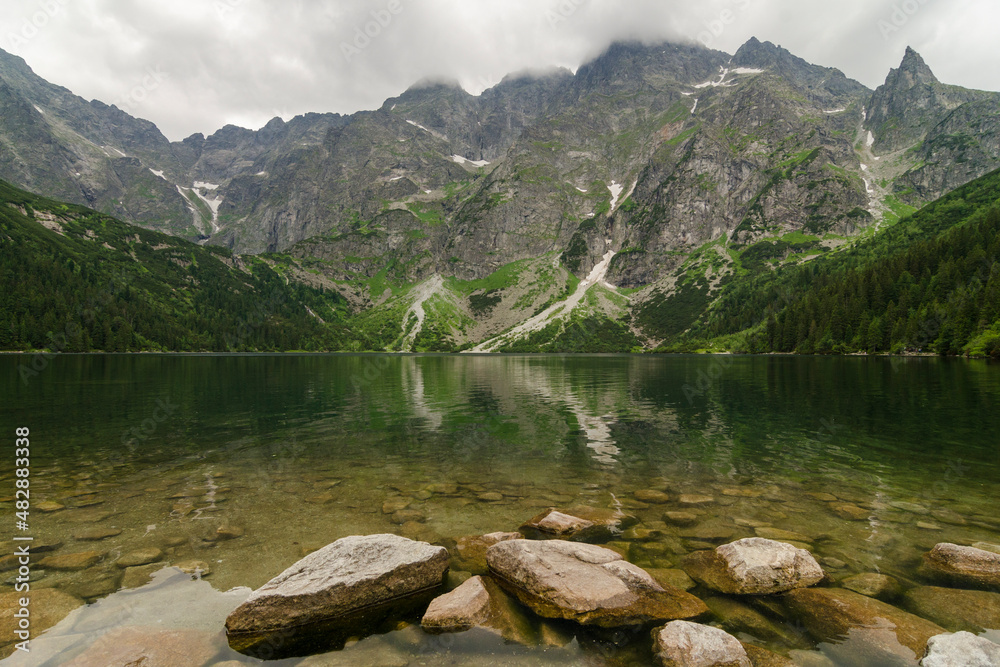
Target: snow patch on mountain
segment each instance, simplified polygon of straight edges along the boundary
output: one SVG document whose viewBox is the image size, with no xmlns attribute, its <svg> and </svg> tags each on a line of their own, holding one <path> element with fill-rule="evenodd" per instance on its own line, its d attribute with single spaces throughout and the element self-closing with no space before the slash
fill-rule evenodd
<svg viewBox="0 0 1000 667">
<path fill-rule="evenodd" d="M 459 164 L 470 164 L 476 167 L 483 167 L 488 166 L 491 162 L 484 160 L 475 161 L 473 160 L 469 160 L 461 156 L 457 155 L 452 155 L 451 158 L 453 161 Z"/>
<path fill-rule="evenodd" d="M 416 339 L 422 330 L 426 317 L 424 304 L 443 288 L 444 282 L 442 276 L 435 275 L 417 287 L 415 294 L 415 300 L 403 317 L 403 327 L 405 331 L 411 316 L 415 316 L 417 321 L 413 329 L 404 339 L 402 350 L 406 352 L 412 351 Z"/>
<path fill-rule="evenodd" d="M 540 330 L 549 324 L 557 317 L 566 317 L 580 305 L 590 288 L 598 284 L 604 284 L 613 289 L 605 280 L 612 261 L 616 253 L 610 249 L 584 280 L 579 283 L 574 293 L 565 300 L 556 303 L 507 332 L 480 344 L 470 351 L 478 353 L 491 352 L 501 346 L 533 332 Z"/>
<path fill-rule="evenodd" d="M 611 193 L 612 197 L 609 214 L 614 212 L 621 194 L 624 190 L 624 186 L 612 180 L 612 184 L 608 187 Z"/>
</svg>

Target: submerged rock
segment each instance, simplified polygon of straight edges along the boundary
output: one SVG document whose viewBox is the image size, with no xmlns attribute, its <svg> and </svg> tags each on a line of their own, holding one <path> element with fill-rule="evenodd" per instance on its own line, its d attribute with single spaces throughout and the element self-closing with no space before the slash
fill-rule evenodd
<svg viewBox="0 0 1000 667">
<path fill-rule="evenodd" d="M 689 512 L 672 512 L 666 512 L 663 516 L 663 521 L 670 525 L 679 526 L 689 526 L 699 522 L 699 516 Z"/>
<path fill-rule="evenodd" d="M 157 572 L 165 566 L 160 563 L 154 563 L 146 565 L 129 567 L 124 570 L 124 574 L 121 583 L 121 588 L 126 589 L 132 589 L 141 587 L 150 582 L 153 574 Z"/>
<path fill-rule="evenodd" d="M 65 667 L 93 667 L 155 665 L 188 665 L 197 667 L 207 664 L 218 651 L 213 633 L 190 629 L 164 631 L 154 628 L 124 628 L 111 631 L 98 639 L 72 661 L 65 663 Z"/>
<path fill-rule="evenodd" d="M 797 667 L 795 662 L 790 659 L 776 653 L 748 643 L 742 643 L 743 646 L 753 666 L 754 667 Z"/>
<path fill-rule="evenodd" d="M 842 519 L 852 521 L 868 521 L 872 513 L 870 511 L 849 503 L 840 503 L 838 504 L 831 504 L 830 508 L 836 515 Z"/>
<path fill-rule="evenodd" d="M 758 527 L 754 529 L 756 534 L 759 537 L 772 540 L 789 542 L 789 541 L 809 543 L 815 541 L 811 537 L 796 532 L 770 527 Z"/>
<path fill-rule="evenodd" d="M 645 503 L 660 504 L 667 504 L 670 500 L 670 496 L 665 492 L 654 489 L 645 489 L 634 492 L 635 498 L 640 501 Z"/>
<path fill-rule="evenodd" d="M 711 597 L 704 600 L 715 616 L 719 618 L 723 629 L 733 633 L 746 633 L 762 640 L 783 644 L 790 648 L 806 648 L 810 645 L 807 639 L 786 626 L 777 622 L 760 612 L 736 600 L 723 597 Z"/>
<path fill-rule="evenodd" d="M 498 543 L 487 551 L 487 560 L 490 571 L 504 588 L 542 617 L 571 620 L 581 624 L 608 627 L 626 626 L 700 616 L 708 611 L 707 606 L 695 597 L 678 589 L 663 587 L 641 568 L 625 561 L 618 553 L 598 546 L 556 540 L 544 541 L 518 540 Z"/>
<path fill-rule="evenodd" d="M 688 591 L 698 586 L 683 570 L 674 568 L 660 568 L 648 570 L 651 576 L 665 588 L 670 587 Z"/>
<path fill-rule="evenodd" d="M 121 568 L 125 568 L 139 566 L 157 562 L 163 558 L 163 551 L 158 548 L 153 547 L 138 550 L 130 552 L 124 555 L 116 561 L 116 565 Z"/>
<path fill-rule="evenodd" d="M 891 576 L 878 573 L 866 573 L 848 577 L 841 582 L 843 587 L 866 596 L 884 600 L 896 598 L 901 594 L 902 589 L 898 581 Z"/>
<path fill-rule="evenodd" d="M 975 591 L 935 587 L 920 587 L 907 591 L 904 597 L 906 608 L 918 615 L 933 621 L 950 631 L 968 631 L 977 633 L 987 629 L 1000 630 L 1000 594 L 984 591 Z"/>
<path fill-rule="evenodd" d="M 710 626 L 679 620 L 669 623 L 665 627 L 653 631 L 654 650 L 658 664 L 664 667 L 753 667 L 745 649 L 737 639 L 724 631 Z"/>
<path fill-rule="evenodd" d="M 729 594 L 758 595 L 775 593 L 814 585 L 823 579 L 825 575 L 822 569 L 809 552 L 784 543 L 760 538 L 746 538 L 717 548 L 713 551 L 702 551 L 691 554 L 682 563 L 682 567 L 693 579 L 714 590 Z"/>
<path fill-rule="evenodd" d="M 121 529 L 114 528 L 94 527 L 78 531 L 73 534 L 74 539 L 80 541 L 98 541 L 112 537 L 118 536 L 122 533 Z"/>
<path fill-rule="evenodd" d="M 456 558 L 454 564 L 454 568 L 477 574 L 484 574 L 488 572 L 488 568 L 486 560 L 486 555 L 488 548 L 500 542 L 524 538 L 520 533 L 502 532 L 497 532 L 479 536 L 467 536 L 459 538 L 456 543 L 455 550 Z"/>
<path fill-rule="evenodd" d="M 33 589 L 30 594 L 31 636 L 35 637 L 58 623 L 76 608 L 84 605 L 84 601 L 65 592 L 52 588 Z M 13 615 L 21 609 L 19 599 L 27 596 L 23 593 L 16 592 L 0 593 L 0 647 L 20 640 L 13 634 L 18 627 L 18 619 Z"/>
<path fill-rule="evenodd" d="M 72 571 L 83 570 L 88 568 L 100 561 L 104 556 L 103 552 L 91 551 L 77 553 L 49 556 L 38 562 L 38 568 L 43 569 L 63 570 Z"/>
<path fill-rule="evenodd" d="M 1000 667 L 1000 645 L 986 639 L 967 632 L 960 632 L 955 634 L 946 634 L 933 637 L 928 641 L 927 654 L 920 663 L 921 667 Z"/>
<path fill-rule="evenodd" d="M 538 539 L 549 539 L 556 537 L 575 541 L 592 542 L 608 541 L 638 523 L 638 518 L 617 510 L 600 509 L 586 506 L 577 506 L 565 510 L 549 509 L 537 515 L 521 526 L 519 530 L 526 537 Z"/>
<path fill-rule="evenodd" d="M 987 587 L 1000 587 L 1000 554 L 972 547 L 961 546 L 949 543 L 939 543 L 923 557 L 923 567 L 928 573 L 956 583 Z"/>
<path fill-rule="evenodd" d="M 683 494 L 679 496 L 678 501 L 681 505 L 695 506 L 711 504 L 715 503 L 715 498 L 711 496 L 694 494 Z"/>
<path fill-rule="evenodd" d="M 840 656 L 850 665 L 900 665 L 913 664 L 924 654 L 928 639 L 944 631 L 940 626 L 882 602 L 844 589 L 809 588 L 791 591 L 784 595 L 785 605 L 817 641 L 830 642 L 826 652 L 836 658 Z"/>
<path fill-rule="evenodd" d="M 299 655 L 342 646 L 349 636 L 370 631 L 395 615 L 406 613 L 427 603 L 442 584 L 449 565 L 447 549 L 389 534 L 343 538 L 305 557 L 257 590 L 226 619 L 230 647 L 243 653 L 268 652 L 269 657 Z"/>
</svg>

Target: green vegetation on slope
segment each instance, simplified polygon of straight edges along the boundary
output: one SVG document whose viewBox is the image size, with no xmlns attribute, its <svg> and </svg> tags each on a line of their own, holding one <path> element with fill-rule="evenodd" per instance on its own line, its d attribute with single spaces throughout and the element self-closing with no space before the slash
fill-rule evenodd
<svg viewBox="0 0 1000 667">
<path fill-rule="evenodd" d="M 347 310 L 340 294 L 289 282 L 259 257 L 234 257 L 228 250 L 197 245 L 166 235 L 132 226 L 86 208 L 58 203 L 24 192 L 0 180 L 0 285 L 0 350 L 50 350 L 71 352 L 336 350 L 357 348 L 344 325 Z"/>
<path fill-rule="evenodd" d="M 736 351 L 822 353 L 923 351 L 949 355 L 970 354 L 1000 357 L 1000 170 L 954 191 L 878 235 L 842 252 L 834 253 L 800 266 L 788 266 L 727 282 L 719 298 L 686 336 L 675 337 L 664 350 L 697 349 L 721 342 Z"/>
</svg>

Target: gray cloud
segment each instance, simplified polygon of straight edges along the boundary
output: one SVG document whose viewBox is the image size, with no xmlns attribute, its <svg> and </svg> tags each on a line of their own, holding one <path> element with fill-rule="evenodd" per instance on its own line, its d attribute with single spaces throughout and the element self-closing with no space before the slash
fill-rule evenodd
<svg viewBox="0 0 1000 667">
<path fill-rule="evenodd" d="M 750 35 L 777 43 L 811 62 L 835 67 L 873 88 L 900 59 L 907 44 L 919 50 L 941 80 L 969 87 L 1000 90 L 1000 70 L 992 32 L 1000 17 L 1000 8 L 991 0 L 843 0 L 839 2 L 791 0 L 373 0 L 179 0 L 165 3 L 142 0 L 6 0 L 0 13 L 0 47 L 23 57 L 40 75 L 83 96 L 113 102 L 157 123 L 167 136 L 175 140 L 196 132 L 209 133 L 227 123 L 257 128 L 274 116 L 288 117 L 309 111 L 351 112 L 375 107 L 425 77 L 456 79 L 471 92 L 479 92 L 511 72 L 553 66 L 578 67 L 617 39 L 698 40 L 732 54 Z"/>
</svg>

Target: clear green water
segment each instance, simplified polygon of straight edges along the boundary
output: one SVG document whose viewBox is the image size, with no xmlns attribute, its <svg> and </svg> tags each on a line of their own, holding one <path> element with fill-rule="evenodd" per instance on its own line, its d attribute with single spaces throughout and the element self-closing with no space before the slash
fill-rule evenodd
<svg viewBox="0 0 1000 667">
<path fill-rule="evenodd" d="M 36 587 L 57 587 L 91 602 L 48 634 L 52 664 L 63 663 L 108 629 L 125 626 L 194 627 L 212 634 L 221 660 L 255 661 L 228 651 L 221 629 L 226 613 L 240 602 L 240 587 L 257 588 L 308 551 L 350 534 L 397 532 L 432 541 L 515 528 L 546 506 L 623 507 L 661 532 L 656 539 L 630 544 L 630 559 L 645 567 L 674 568 L 686 551 L 753 535 L 760 524 L 802 533 L 834 578 L 876 570 L 913 582 L 920 555 L 937 542 L 1000 542 L 996 503 L 1000 489 L 1000 367 L 984 362 L 791 357 L 485 356 L 62 356 L 25 384 L 16 370 L 26 357 L 0 356 L 3 431 L 10 441 L 0 465 L 0 498 L 13 495 L 13 428 L 26 425 L 32 432 L 32 503 L 56 502 L 67 509 L 31 513 L 31 535 L 63 545 L 48 555 L 97 550 L 104 559 L 83 572 L 45 571 L 35 565 Z M 483 633 L 440 639 L 411 628 L 362 641 L 340 655 L 289 664 L 480 664 L 641 664 L 649 656 L 584 642 L 546 651 L 510 646 Z M 198 560 L 212 568 L 203 582 L 166 570 L 144 588 L 124 590 L 117 557 L 148 546 L 163 550 L 162 565 Z M 682 494 L 710 495 L 712 502 L 694 506 L 702 531 L 657 525 L 664 511 L 693 509 L 677 501 Z M 382 504 L 402 496 L 427 519 L 420 525 L 397 526 Z M 846 521 L 832 512 L 829 496 L 870 510 L 870 521 Z M 635 500 L 636 490 L 667 490 L 671 503 L 651 505 Z M 122 533 L 94 542 L 73 538 L 93 528 L 114 528 Z M 218 540 L 219 526 L 243 533 L 234 539 Z M 14 505 L 6 497 L 0 505 L 13 524 Z M 501 493 L 503 501 L 480 500 L 486 492 Z M 12 591 L 6 571 L 0 592 Z"/>
</svg>

